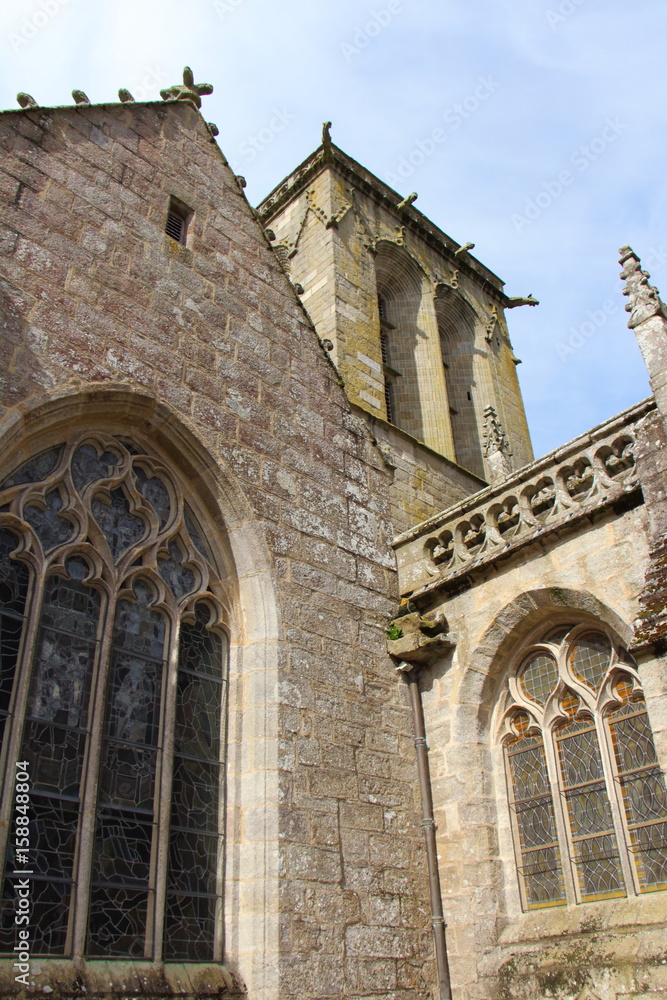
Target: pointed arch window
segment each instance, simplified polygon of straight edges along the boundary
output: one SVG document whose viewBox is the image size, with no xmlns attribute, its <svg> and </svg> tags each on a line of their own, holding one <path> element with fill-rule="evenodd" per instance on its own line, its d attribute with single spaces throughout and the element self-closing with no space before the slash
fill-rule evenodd
<svg viewBox="0 0 667 1000">
<path fill-rule="evenodd" d="M 667 888 L 667 788 L 658 760 L 638 673 L 630 656 L 605 632 L 586 624 L 567 624 L 553 628 L 519 655 L 510 674 L 501 734 L 504 751 L 513 833 L 522 900 L 526 909 L 623 896 Z"/>
<path fill-rule="evenodd" d="M 29 880 L 31 954 L 203 962 L 222 960 L 222 902 L 225 721 L 227 673 L 228 584 L 172 471 L 127 438 L 96 433 L 65 442 L 30 459 L 0 484 L 0 761 L 5 777 L 0 811 L 8 837 L 0 846 L 5 858 L 0 949 L 13 952 L 19 880 Z M 17 761 L 29 773 L 28 854 L 20 853 L 14 785 Z"/>
</svg>

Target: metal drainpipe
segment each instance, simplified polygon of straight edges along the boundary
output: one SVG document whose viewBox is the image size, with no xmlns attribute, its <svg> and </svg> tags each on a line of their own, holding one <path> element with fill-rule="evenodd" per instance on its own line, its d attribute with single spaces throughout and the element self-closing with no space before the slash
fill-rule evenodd
<svg viewBox="0 0 667 1000">
<path fill-rule="evenodd" d="M 413 669 L 403 674 L 409 687 L 413 713 L 417 757 L 420 785 L 423 818 L 422 823 L 425 839 L 430 888 L 430 898 L 438 977 L 440 989 L 440 1000 L 452 1000 L 451 983 L 446 941 L 446 927 L 443 910 L 436 841 L 436 825 L 434 819 L 430 772 L 422 700 L 418 677 L 418 671 Z"/>
</svg>

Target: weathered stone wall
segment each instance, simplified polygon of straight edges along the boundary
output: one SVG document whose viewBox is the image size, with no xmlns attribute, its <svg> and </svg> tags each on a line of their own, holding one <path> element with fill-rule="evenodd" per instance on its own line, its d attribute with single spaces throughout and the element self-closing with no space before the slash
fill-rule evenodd
<svg viewBox="0 0 667 1000">
<path fill-rule="evenodd" d="M 408 530 L 426 519 L 430 518 L 481 489 L 484 483 L 452 462 L 431 450 L 402 430 L 358 408 L 353 408 L 367 429 L 366 434 L 377 443 L 390 477 L 389 492 L 389 516 L 394 536 Z M 369 495 L 369 504 L 374 503 Z"/>
<path fill-rule="evenodd" d="M 531 629 L 554 620 L 602 622 L 626 647 L 630 646 L 649 559 L 648 512 L 639 495 L 632 493 L 583 519 L 571 519 L 552 532 L 538 526 L 514 551 L 498 552 L 468 569 L 452 570 L 420 597 L 413 595 L 421 611 L 443 613 L 455 642 L 453 650 L 422 670 L 421 678 L 431 762 L 442 883 L 455 993 L 456 997 L 530 1000 L 544 996 L 567 998 L 593 996 L 606 1000 L 638 994 L 657 999 L 665 988 L 667 893 L 658 891 L 637 896 L 521 912 L 497 705 L 514 654 Z M 661 766 L 667 771 L 667 685 L 664 659 L 645 648 L 638 664 Z M 655 434 L 653 410 L 644 415 L 638 406 L 639 422 L 635 427 L 638 454 L 645 454 Z M 429 536 L 443 515 L 398 543 L 407 552 Z M 406 555 L 403 593 L 413 590 L 418 562 Z M 559 456 L 567 462 L 567 447 Z"/>
<path fill-rule="evenodd" d="M 397 598 L 391 540 L 390 469 L 351 411 L 337 374 L 205 124 L 190 106 L 171 103 L 7 112 L 0 117 L 2 221 L 0 227 L 2 314 L 2 472 L 73 425 L 136 433 L 176 468 L 207 507 L 231 551 L 240 599 L 232 629 L 229 742 L 227 889 L 227 962 L 255 999 L 390 996 L 402 1000 L 432 995 L 434 978 L 421 833 L 416 816 L 417 781 L 407 703 L 384 653 L 384 627 Z M 34 961 L 37 981 L 63 996 L 85 987 L 92 996 L 126 989 L 122 963 L 111 963 L 105 980 L 86 966 Z M 235 992 L 235 981 L 190 967 L 182 976 L 139 978 L 136 988 L 157 995 Z M 163 234 L 171 194 L 194 210 L 186 247 Z"/>
</svg>

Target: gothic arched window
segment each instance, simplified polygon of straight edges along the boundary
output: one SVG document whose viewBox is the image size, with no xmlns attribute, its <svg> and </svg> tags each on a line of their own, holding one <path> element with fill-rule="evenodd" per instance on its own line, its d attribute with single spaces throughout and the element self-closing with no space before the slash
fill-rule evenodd
<svg viewBox="0 0 667 1000">
<path fill-rule="evenodd" d="M 526 909 L 609 898 L 667 888 L 667 791 L 657 755 L 637 670 L 630 656 L 605 632 L 588 624 L 568 624 L 553 628 L 519 654 L 510 675 L 502 732 L 514 842 L 523 905 Z"/>
<path fill-rule="evenodd" d="M 2 770 L 5 776 L 1 807 L 5 867 L 0 949 L 12 953 L 20 883 L 29 882 L 31 951 L 34 955 L 190 961 L 221 961 L 225 720 L 228 640 L 224 631 L 224 585 L 207 539 L 172 472 L 125 437 L 94 433 L 65 442 L 28 460 L 0 484 L 0 729 Z M 21 776 L 21 793 L 15 796 L 16 773 Z"/>
</svg>

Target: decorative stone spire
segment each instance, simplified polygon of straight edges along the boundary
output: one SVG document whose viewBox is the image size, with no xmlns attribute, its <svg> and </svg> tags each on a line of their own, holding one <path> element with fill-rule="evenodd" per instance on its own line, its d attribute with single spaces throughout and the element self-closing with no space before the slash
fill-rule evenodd
<svg viewBox="0 0 667 1000">
<path fill-rule="evenodd" d="M 650 274 L 646 271 L 641 269 L 641 260 L 629 246 L 620 247 L 620 262 L 623 267 L 621 277 L 626 283 L 622 293 L 630 299 L 624 308 L 631 314 L 628 323 L 628 327 L 633 330 L 647 320 L 655 316 L 661 316 L 667 319 L 667 311 L 657 289 L 649 284 Z"/>
<path fill-rule="evenodd" d="M 201 107 L 201 96 L 210 95 L 213 91 L 213 86 L 207 83 L 199 84 L 194 84 L 194 77 L 191 68 L 186 66 L 183 71 L 183 84 L 174 86 L 161 90 L 160 93 L 163 100 L 177 100 L 191 103 L 198 111 Z"/>
<path fill-rule="evenodd" d="M 620 248 L 621 277 L 625 284 L 623 293 L 628 299 L 625 309 L 630 313 L 628 325 L 635 335 L 647 369 L 657 409 L 641 422 L 636 445 L 636 468 L 641 484 L 647 518 L 650 560 L 639 602 L 639 615 L 635 622 L 634 653 L 653 645 L 657 648 L 667 648 L 667 499 L 664 488 L 667 448 L 667 310 L 656 288 L 651 285 L 649 273 L 641 268 L 640 259 L 628 245 Z"/>
<path fill-rule="evenodd" d="M 483 430 L 484 454 L 489 475 L 490 482 L 494 484 L 503 480 L 511 474 L 512 470 L 510 445 L 493 405 L 487 405 L 484 410 L 484 426 Z"/>
</svg>

